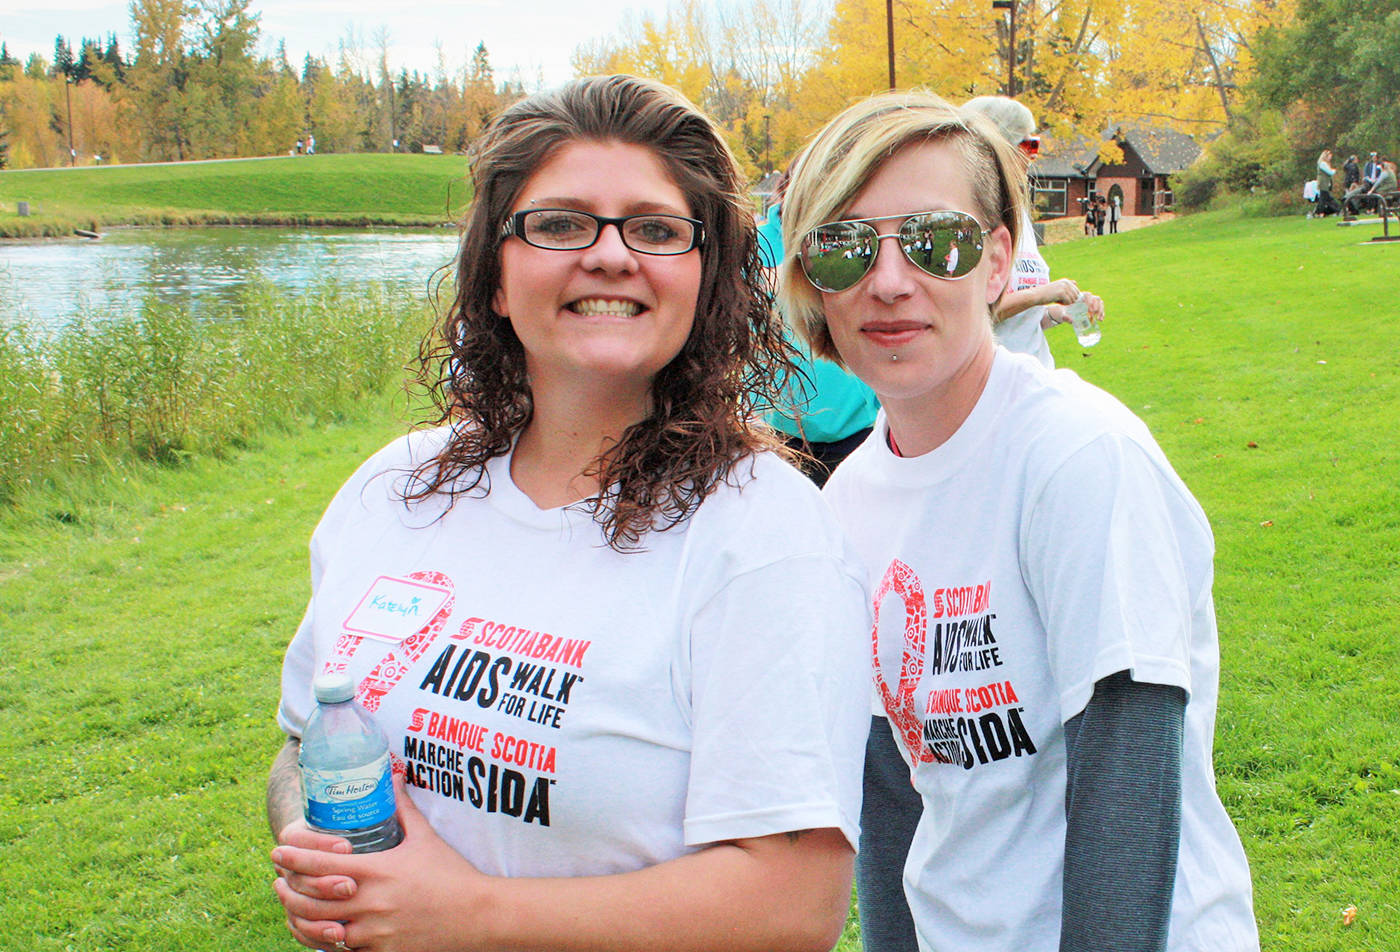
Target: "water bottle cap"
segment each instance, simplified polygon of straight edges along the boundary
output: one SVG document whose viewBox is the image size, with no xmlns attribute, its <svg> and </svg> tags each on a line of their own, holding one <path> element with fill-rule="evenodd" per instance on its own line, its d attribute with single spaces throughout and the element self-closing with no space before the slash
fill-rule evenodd
<svg viewBox="0 0 1400 952">
<path fill-rule="evenodd" d="M 355 695 L 355 683 L 350 674 L 343 672 L 328 672 L 317 676 L 313 682 L 313 688 L 317 701 L 324 703 L 336 703 L 350 700 Z"/>
</svg>

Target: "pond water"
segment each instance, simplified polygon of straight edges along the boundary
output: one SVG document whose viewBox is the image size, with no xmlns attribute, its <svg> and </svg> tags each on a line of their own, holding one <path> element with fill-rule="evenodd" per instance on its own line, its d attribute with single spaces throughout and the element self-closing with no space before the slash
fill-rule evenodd
<svg viewBox="0 0 1400 952">
<path fill-rule="evenodd" d="M 206 318 L 216 319 L 221 305 L 233 300 L 250 283 L 264 281 L 289 292 L 330 284 L 376 282 L 401 289 L 423 301 L 438 270 L 451 262 L 456 248 L 456 230 L 418 231 L 209 227 L 193 229 L 128 229 L 112 231 L 99 240 L 75 238 L 0 242 L 0 324 L 21 322 L 41 328 L 57 329 L 81 312 L 98 317 L 137 312 L 148 299 L 188 307 Z"/>
</svg>

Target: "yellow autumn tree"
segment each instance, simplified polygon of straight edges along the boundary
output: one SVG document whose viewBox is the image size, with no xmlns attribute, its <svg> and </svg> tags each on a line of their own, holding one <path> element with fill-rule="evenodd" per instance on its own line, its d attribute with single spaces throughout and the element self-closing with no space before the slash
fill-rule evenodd
<svg viewBox="0 0 1400 952">
<path fill-rule="evenodd" d="M 8 127 L 9 165 L 14 168 L 50 167 L 68 164 L 67 146 L 60 131 L 62 127 L 58 118 L 62 113 L 64 88 L 62 80 L 17 71 L 11 80 L 0 83 L 0 113 Z"/>
<path fill-rule="evenodd" d="M 1103 59 L 1103 93 L 1099 111 L 1114 118 L 1149 121 L 1170 126 L 1189 132 L 1221 127 L 1230 120 L 1238 95 L 1241 77 L 1253 70 L 1248 46 L 1261 27 L 1290 16 L 1293 3 L 1250 0 L 1209 0 L 1189 5 L 1170 0 L 1138 0 L 1130 6 L 1113 8 L 1099 51 Z"/>
<path fill-rule="evenodd" d="M 1063 135 L 1097 133 L 1115 122 L 1147 120 L 1195 131 L 1227 122 L 1240 84 L 1250 68 L 1249 43 L 1261 26 L 1290 16 L 1294 0 L 1206 0 L 1189 6 L 1176 0 L 1015 0 L 1015 42 L 1013 67 L 1009 17 L 983 0 L 938 0 L 922 3 L 893 0 L 896 86 L 922 85 L 956 102 L 978 94 L 1007 93 L 1009 71 L 1014 71 L 1015 95 L 1034 110 L 1042 124 Z M 888 86 L 887 23 L 885 0 L 837 0 L 831 15 L 825 54 L 817 57 L 809 83 L 814 95 L 805 98 L 827 111 Z"/>
<path fill-rule="evenodd" d="M 1010 70 L 1016 97 L 1031 107 L 1042 127 L 1056 137 L 1097 136 L 1119 122 L 1148 122 L 1198 134 L 1223 127 L 1230 117 L 1243 78 L 1251 72 L 1250 42 L 1261 26 L 1288 18 L 1296 0 L 1203 0 L 1188 6 L 1176 0 L 1015 0 L 1014 60 L 1009 16 L 986 0 L 891 0 L 836 0 L 828 6 L 813 0 L 734 0 L 705 7 L 692 0 L 681 0 L 662 13 L 628 21 L 615 37 L 577 51 L 574 62 L 577 73 L 624 71 L 650 76 L 680 88 L 719 122 L 752 172 L 785 164 L 811 133 L 848 104 L 889 87 L 888 31 L 893 28 L 895 86 L 923 86 L 955 102 L 1007 91 Z"/>
<path fill-rule="evenodd" d="M 264 77 L 263 94 L 256 100 L 252 117 L 245 134 L 249 146 L 246 154 L 261 155 L 283 154 L 289 151 L 295 140 L 301 137 L 306 127 L 305 114 L 306 108 L 296 76 L 289 68 L 280 68 Z"/>
<path fill-rule="evenodd" d="M 627 15 L 615 39 L 582 47 L 575 53 L 572 62 L 576 75 L 627 73 L 652 78 L 677 89 L 697 104 L 703 103 L 713 75 L 710 53 L 710 24 L 704 5 L 694 0 L 680 0 L 660 14 Z"/>
<path fill-rule="evenodd" d="M 105 164 L 131 161 L 140 155 L 140 143 L 137 133 L 137 124 L 132 120 L 130 104 L 118 98 L 98 83 L 86 81 L 74 84 L 71 89 L 71 100 L 74 140 L 80 164 L 100 161 Z"/>
<path fill-rule="evenodd" d="M 714 4 L 680 0 L 662 13 L 629 18 L 614 38 L 580 47 L 572 57 L 576 75 L 623 72 L 646 76 L 674 86 L 709 114 L 722 129 L 747 172 L 755 176 L 783 162 L 815 128 L 803 103 L 805 78 L 824 28 L 825 5 L 818 0 L 751 0 Z"/>
</svg>

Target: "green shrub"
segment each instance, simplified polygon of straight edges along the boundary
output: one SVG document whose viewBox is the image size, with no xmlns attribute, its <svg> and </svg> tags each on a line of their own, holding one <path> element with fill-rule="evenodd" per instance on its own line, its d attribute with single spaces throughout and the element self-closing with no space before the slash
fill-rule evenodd
<svg viewBox="0 0 1400 952">
<path fill-rule="evenodd" d="M 363 397 L 400 380 L 428 319 L 424 310 L 377 287 L 348 291 L 328 287 L 296 295 L 255 285 L 230 310 L 215 317 L 150 301 L 137 314 L 111 319 L 80 317 L 51 337 L 44 338 L 17 326 L 0 335 L 0 502 L 11 498 L 28 486 L 70 476 L 96 459 L 128 459 L 170 465 L 193 455 L 216 455 L 252 440 L 260 430 L 338 417 Z"/>
<path fill-rule="evenodd" d="M 1171 182 L 1175 203 L 1183 211 L 1214 209 L 1235 205 L 1249 197 L 1267 193 L 1276 197 L 1264 206 L 1270 209 L 1269 214 L 1284 214 L 1299 210 L 1301 186 L 1312 170 L 1300 166 L 1296 155 L 1285 134 L 1282 116 L 1274 112 L 1258 111 L 1237 116 L 1231 128 L 1207 145 L 1205 153 L 1191 168 L 1172 176 Z"/>
</svg>

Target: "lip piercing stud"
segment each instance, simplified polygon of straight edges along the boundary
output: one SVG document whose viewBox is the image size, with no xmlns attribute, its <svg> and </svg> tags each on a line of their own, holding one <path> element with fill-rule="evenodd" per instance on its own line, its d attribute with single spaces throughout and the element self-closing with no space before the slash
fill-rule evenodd
<svg viewBox="0 0 1400 952">
<path fill-rule="evenodd" d="M 898 360 L 898 355 L 896 354 L 892 354 L 890 358 L 891 361 L 894 362 Z"/>
</svg>

